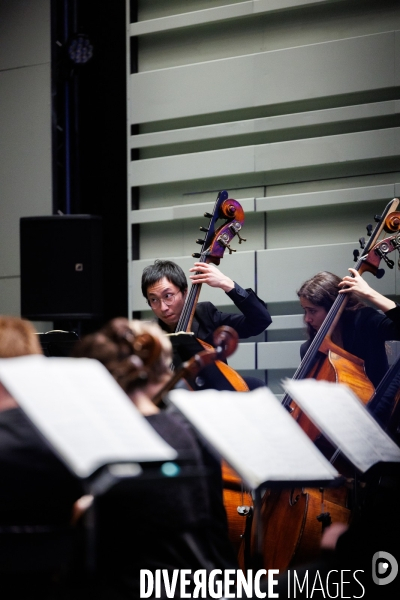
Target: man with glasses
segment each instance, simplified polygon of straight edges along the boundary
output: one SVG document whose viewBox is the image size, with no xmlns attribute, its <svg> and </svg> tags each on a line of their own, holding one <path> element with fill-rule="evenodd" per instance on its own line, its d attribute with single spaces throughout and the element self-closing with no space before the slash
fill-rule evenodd
<svg viewBox="0 0 400 600">
<path fill-rule="evenodd" d="M 265 303 L 250 289 L 245 290 L 224 274 L 213 264 L 196 262 L 190 270 L 192 283 L 203 284 L 222 289 L 239 309 L 242 314 L 233 314 L 220 312 L 211 302 L 198 302 L 196 309 L 191 330 L 197 338 L 211 344 L 214 331 L 221 325 L 227 325 L 236 330 L 240 338 L 246 338 L 260 334 L 269 326 L 272 321 Z M 174 332 L 184 306 L 188 288 L 187 279 L 182 269 L 176 263 L 166 260 L 156 260 L 154 264 L 145 268 L 142 275 L 142 292 L 162 328 L 169 333 Z"/>
</svg>

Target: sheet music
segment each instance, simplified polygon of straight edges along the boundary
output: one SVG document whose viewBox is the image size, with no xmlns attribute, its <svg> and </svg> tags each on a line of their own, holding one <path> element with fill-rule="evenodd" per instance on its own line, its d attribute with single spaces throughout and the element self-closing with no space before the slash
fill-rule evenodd
<svg viewBox="0 0 400 600">
<path fill-rule="evenodd" d="M 302 483 L 313 481 L 331 481 L 339 474 L 316 448 L 268 388 L 260 388 L 251 392 L 242 393 L 226 391 L 206 390 L 194 393 L 183 390 L 173 390 L 169 395 L 169 399 L 188 419 L 199 432 L 253 489 L 267 482 L 278 482 L 292 481 Z"/>
<path fill-rule="evenodd" d="M 39 355 L 0 360 L 0 380 L 38 429 L 68 466 L 80 477 L 87 477 L 100 466 L 113 462 L 128 461 L 142 462 L 174 460 L 178 453 L 165 442 L 142 416 L 102 364 L 93 359 L 47 358 Z"/>
<path fill-rule="evenodd" d="M 400 462 L 400 449 L 383 430 L 352 391 L 345 385 L 309 379 L 295 381 L 291 380 L 285 380 L 284 385 L 285 389 L 299 406 L 331 442 L 340 449 L 347 458 L 362 472 L 366 472 L 370 467 L 379 462 Z"/>
</svg>

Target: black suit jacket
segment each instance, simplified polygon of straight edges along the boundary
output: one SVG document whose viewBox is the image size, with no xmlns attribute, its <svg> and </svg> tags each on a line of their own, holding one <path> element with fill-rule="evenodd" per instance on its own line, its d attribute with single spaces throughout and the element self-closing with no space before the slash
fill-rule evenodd
<svg viewBox="0 0 400 600">
<path fill-rule="evenodd" d="M 192 325 L 192 331 L 196 337 L 212 345 L 212 336 L 214 332 L 219 326 L 224 325 L 230 326 L 237 331 L 239 338 L 243 339 L 258 335 L 264 331 L 272 322 L 272 320 L 265 303 L 250 289 L 245 290 L 235 283 L 235 287 L 227 294 L 237 307 L 238 307 L 242 314 L 225 313 L 220 311 L 210 302 L 198 302 L 195 312 Z M 158 323 L 164 331 L 168 331 L 167 326 L 159 319 Z"/>
<path fill-rule="evenodd" d="M 236 330 L 240 338 L 247 338 L 260 334 L 271 324 L 272 320 L 265 304 L 251 289 L 245 290 L 235 283 L 235 287 L 227 294 L 240 310 L 241 314 L 224 313 L 220 311 L 210 302 L 201 302 L 197 304 L 192 326 L 192 331 L 197 338 L 213 346 L 213 333 L 221 325 L 229 326 Z M 215 365 L 211 365 L 202 370 L 202 377 L 207 385 L 198 385 L 191 381 L 192 389 L 204 389 L 209 386 L 218 389 L 233 389 Z M 172 342 L 174 347 L 174 363 L 176 367 L 202 349 L 197 340 L 193 340 L 193 348 L 188 348 L 178 335 Z M 159 319 L 158 324 L 167 332 L 167 326 Z"/>
<path fill-rule="evenodd" d="M 196 337 L 212 345 L 213 343 L 212 337 L 215 330 L 220 326 L 224 325 L 229 326 L 236 330 L 241 339 L 255 336 L 261 333 L 271 324 L 272 320 L 265 304 L 251 289 L 244 290 L 236 283 L 235 288 L 229 292 L 227 294 L 239 309 L 242 314 L 225 313 L 220 311 L 210 302 L 201 302 L 197 304 L 192 326 L 192 331 Z"/>
</svg>

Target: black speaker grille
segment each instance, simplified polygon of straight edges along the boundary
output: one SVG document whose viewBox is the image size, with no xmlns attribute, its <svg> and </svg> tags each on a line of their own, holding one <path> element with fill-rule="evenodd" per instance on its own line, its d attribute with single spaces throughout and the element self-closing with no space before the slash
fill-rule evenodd
<svg viewBox="0 0 400 600">
<path fill-rule="evenodd" d="M 65 215 L 46 217 L 25 217 L 20 219 L 21 299 L 21 315 L 32 320 L 55 319 L 87 319 L 101 317 L 103 309 L 102 260 L 102 223 L 100 217 L 88 215 Z"/>
</svg>

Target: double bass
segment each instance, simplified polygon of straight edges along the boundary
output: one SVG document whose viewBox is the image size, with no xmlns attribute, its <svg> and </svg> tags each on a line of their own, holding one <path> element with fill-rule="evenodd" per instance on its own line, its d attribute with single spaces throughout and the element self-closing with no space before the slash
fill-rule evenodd
<svg viewBox="0 0 400 600">
<path fill-rule="evenodd" d="M 264 568 L 276 568 L 284 570 L 295 564 L 304 563 L 315 559 L 319 550 L 321 537 L 325 527 L 333 522 L 348 523 L 351 517 L 352 507 L 348 504 L 349 490 L 344 487 L 330 490 L 301 489 L 277 491 L 267 491 L 264 497 L 260 516 L 263 527 L 263 558 Z M 365 405 L 374 393 L 374 387 L 365 374 L 363 361 L 332 342 L 332 334 L 346 305 L 347 295 L 339 294 L 312 342 L 293 378 L 300 379 L 308 377 L 337 382 L 346 383 Z M 392 233 L 400 230 L 400 213 L 396 211 L 400 200 L 394 199 L 386 207 L 373 233 L 372 226 L 368 226 L 367 230 L 371 237 L 368 245 L 361 237 L 360 244 L 365 248 L 360 258 L 359 251 L 355 251 L 356 269 L 360 274 L 368 270 L 378 277 L 384 275 L 378 267 L 383 259 L 389 268 L 393 268 L 394 263 L 388 257 L 388 253 L 400 248 L 400 234 L 396 233 L 379 242 L 378 239 L 383 230 Z M 286 393 L 282 402 L 310 438 L 315 442 L 321 434 Z M 329 458 L 338 458 L 331 446 L 327 445 L 319 448 L 334 453 Z"/>
<path fill-rule="evenodd" d="M 231 253 L 237 251 L 230 246 L 233 237 L 237 236 L 240 244 L 247 240 L 239 235 L 244 222 L 244 212 L 239 202 L 229 198 L 227 191 L 223 191 L 218 194 L 212 214 L 205 213 L 205 217 L 210 219 L 208 227 L 199 227 L 206 235 L 204 239 L 197 239 L 196 242 L 202 246 L 200 253 L 193 253 L 193 257 L 198 259 L 198 262 L 211 263 L 218 265 L 226 249 Z M 239 391 L 249 391 L 247 384 L 237 372 L 222 361 L 218 360 L 214 366 L 210 366 L 208 370 L 202 373 L 202 377 L 206 379 L 204 385 L 198 386 L 194 380 L 189 383 L 193 389 L 205 389 L 209 387 Z M 185 348 L 179 348 L 179 333 L 184 332 L 190 332 L 202 284 L 193 283 L 187 296 L 176 328 L 176 335 L 171 335 L 171 340 L 178 353 L 185 358 Z M 202 347 L 212 349 L 210 345 L 201 340 L 197 340 Z M 217 228 L 217 222 L 220 218 L 225 221 Z"/>
<path fill-rule="evenodd" d="M 171 387 L 175 385 L 180 378 L 184 378 L 191 389 L 195 390 L 210 388 L 243 392 L 249 391 L 247 384 L 241 376 L 224 361 L 227 353 L 216 354 L 213 347 L 191 335 L 188 340 L 182 333 L 190 334 L 193 319 L 202 285 L 193 283 L 185 301 L 180 318 L 176 327 L 176 333 L 169 335 L 176 356 L 178 355 L 176 370 L 170 381 L 153 400 L 157 404 Z M 204 216 L 209 219 L 208 227 L 200 227 L 200 231 L 206 234 L 204 239 L 197 239 L 196 243 L 201 244 L 201 252 L 191 255 L 200 262 L 219 264 L 226 250 L 231 254 L 237 251 L 231 247 L 231 242 L 236 236 L 239 240 L 239 244 L 247 240 L 240 235 L 244 221 L 244 210 L 238 201 L 228 197 L 227 191 L 222 191 L 218 194 L 212 214 L 205 212 Z M 248 522 L 251 518 L 252 497 L 249 492 L 244 490 L 242 481 L 223 460 L 222 464 L 223 488 L 223 497 L 228 520 L 229 537 L 237 553 L 242 547 L 242 537 L 248 528 Z M 201 374 L 197 377 L 198 371 L 194 364 L 201 358 Z M 217 336 L 214 341 L 218 341 L 221 332 L 215 332 Z M 196 357 L 194 362 L 189 359 Z M 217 221 L 223 221 L 220 226 Z M 184 362 L 179 366 L 179 360 Z"/>
<path fill-rule="evenodd" d="M 374 387 L 365 374 L 364 361 L 343 349 L 332 341 L 332 335 L 346 306 L 348 296 L 343 294 L 338 295 L 294 375 L 293 379 L 302 379 L 308 377 L 345 384 L 349 386 L 365 405 L 374 393 Z M 397 248 L 397 234 L 378 242 L 379 237 L 382 231 L 392 232 L 400 230 L 400 214 L 396 209 L 400 201 L 396 198 L 387 205 L 373 233 L 369 229 L 370 239 L 366 245 L 362 237 L 359 243 L 364 247 L 361 257 L 358 250 L 353 253 L 356 261 L 355 269 L 361 274 L 368 271 L 379 278 L 383 276 L 384 271 L 378 268 L 383 259 L 390 268 L 395 264 L 386 255 Z M 282 403 L 290 412 L 313 441 L 319 433 L 313 425 L 301 413 L 292 401 L 289 395 L 285 394 Z"/>
</svg>

